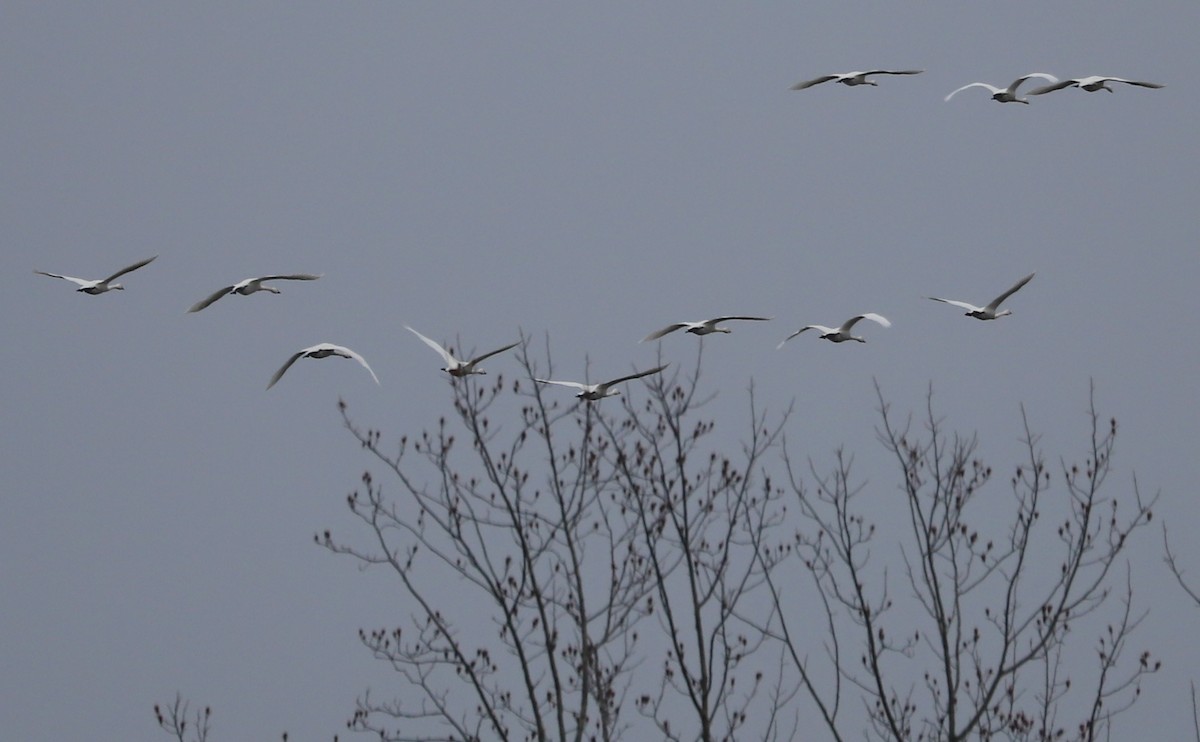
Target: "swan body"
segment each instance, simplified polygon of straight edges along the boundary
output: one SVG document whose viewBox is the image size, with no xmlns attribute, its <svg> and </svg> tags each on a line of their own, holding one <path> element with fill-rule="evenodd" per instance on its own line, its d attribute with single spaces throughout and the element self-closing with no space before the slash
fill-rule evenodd
<svg viewBox="0 0 1200 742">
<path fill-rule="evenodd" d="M 103 279 L 84 279 L 41 271 L 35 269 L 34 273 L 54 278 L 62 279 L 77 284 L 76 291 L 94 295 L 102 294 L 112 290 L 124 290 L 124 286 L 119 283 L 111 283 L 117 278 L 140 268 L 155 260 L 159 256 L 155 256 L 126 267 Z"/>
<path fill-rule="evenodd" d="M 262 291 L 279 294 L 280 290 L 263 283 L 267 281 L 284 280 L 295 280 L 310 281 L 319 279 L 321 275 L 305 274 L 290 274 L 288 275 L 272 275 L 246 279 L 218 290 L 188 309 L 189 313 L 198 312 L 206 308 L 224 296 L 235 294 L 242 295 L 248 295 Z"/>
<path fill-rule="evenodd" d="M 747 316 L 725 316 L 698 322 L 682 322 L 674 323 L 650 334 L 639 342 L 645 342 L 658 339 L 668 334 L 681 329 L 686 329 L 686 332 L 701 336 L 714 333 L 731 333 L 729 328 L 718 327 L 719 323 L 733 320 L 752 321 L 767 321 L 772 318 Z"/>
<path fill-rule="evenodd" d="M 872 70 L 868 71 L 859 71 L 826 75 L 797 83 L 789 89 L 794 91 L 803 90 L 822 83 L 832 81 L 848 86 L 856 86 L 863 85 L 878 86 L 877 82 L 867 78 L 872 75 L 911 75 L 920 74 L 924 70 L 902 70 L 898 71 L 886 70 Z"/>
<path fill-rule="evenodd" d="M 537 378 L 533 379 L 539 383 L 563 386 L 578 389 L 576 397 L 588 401 L 596 401 L 607 397 L 619 395 L 621 391 L 610 388 L 623 382 L 658 373 L 665 369 L 669 363 L 655 368 L 595 384 L 587 384 L 578 382 L 551 380 Z"/>
<path fill-rule="evenodd" d="M 1000 304 L 1030 281 L 1036 275 L 1032 273 L 1021 279 L 1009 289 L 997 297 L 984 307 L 979 307 L 966 302 L 935 297 L 926 297 L 933 300 L 966 309 L 965 315 L 981 320 L 993 320 L 1013 313 L 1008 309 L 997 311 Z"/>
<path fill-rule="evenodd" d="M 1104 83 L 1114 82 L 1154 89 L 1161 89 L 1164 85 L 1156 83 L 1130 80 L 1117 77 L 1091 76 L 1062 80 L 1056 83 L 1031 90 L 1029 95 L 1040 95 L 1070 87 L 1077 87 L 1089 92 L 1096 92 L 1102 90 L 1112 93 L 1113 89 L 1109 87 Z"/>
<path fill-rule="evenodd" d="M 963 86 L 953 91 L 943 99 L 947 102 L 957 93 L 972 87 L 983 87 L 992 93 L 991 99 L 1001 103 L 1016 102 L 1028 104 L 1029 100 L 1018 97 L 1017 90 L 1025 81 L 1031 78 L 1040 78 L 1055 84 L 1059 79 L 1050 74 L 1034 72 L 1018 78 L 1006 88 L 999 88 L 983 82 L 974 82 Z"/>
<path fill-rule="evenodd" d="M 355 360 L 369 372 L 376 383 L 380 383 L 377 377 L 364 358 L 354 351 L 346 347 L 327 343 L 321 343 L 298 351 L 289 358 L 270 379 L 267 389 L 275 385 L 288 369 L 300 358 L 325 358 L 331 356 L 336 356 Z"/>
<path fill-rule="evenodd" d="M 891 322 L 881 315 L 874 313 L 865 313 L 851 318 L 837 328 L 833 328 L 820 325 L 809 325 L 801 328 L 790 335 L 778 344 L 777 349 L 782 348 L 786 342 L 810 329 L 819 331 L 819 337 L 837 343 L 852 340 L 865 343 L 864 337 L 852 335 L 851 331 L 855 324 L 864 319 L 870 320 L 886 328 L 891 326 Z"/>
<path fill-rule="evenodd" d="M 458 359 L 438 343 L 420 333 L 406 324 L 405 329 L 409 330 L 426 344 L 440 354 L 447 365 L 442 369 L 454 377 L 459 378 L 474 374 L 486 374 L 486 371 L 477 368 L 477 364 L 488 358 L 516 347 L 520 342 L 513 343 L 466 361 Z"/>
</svg>

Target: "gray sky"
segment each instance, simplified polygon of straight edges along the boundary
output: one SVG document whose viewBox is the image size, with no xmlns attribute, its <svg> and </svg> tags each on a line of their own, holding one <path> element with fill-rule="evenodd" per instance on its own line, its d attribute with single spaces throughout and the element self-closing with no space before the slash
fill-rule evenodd
<svg viewBox="0 0 1200 742">
<path fill-rule="evenodd" d="M 384 575 L 362 573 L 311 544 L 315 530 L 353 531 L 343 500 L 368 462 L 340 427 L 334 401 L 343 394 L 360 420 L 389 434 L 414 433 L 449 410 L 438 359 L 401 325 L 484 349 L 548 332 L 559 378 L 608 377 L 653 362 L 655 347 L 636 340 L 670 321 L 743 313 L 773 316 L 706 343 L 706 381 L 721 388 L 720 428 L 734 440 L 744 422 L 746 385 L 775 408 L 797 401 L 788 439 L 819 462 L 841 444 L 863 453 L 864 476 L 887 492 L 895 475 L 874 441 L 873 376 L 901 410 L 917 406 L 930 382 L 951 427 L 982 432 L 985 456 L 1003 470 L 1016 460 L 1022 401 L 1050 454 L 1082 455 L 1089 378 L 1095 380 L 1100 411 L 1121 421 L 1113 486 L 1164 490 L 1157 514 L 1174 524 L 1183 558 L 1200 575 L 1195 485 L 1200 479 L 1200 333 L 1188 311 L 1200 274 L 1200 165 L 1196 143 L 1199 4 L 1074 2 L 801 4 L 81 3 L 10 2 L 0 9 L 0 98 L 3 102 L 0 305 L 5 321 L 0 517 L 0 727 L 10 739 L 160 739 L 149 709 L 176 692 L 214 707 L 218 739 L 326 739 L 339 730 L 363 688 L 386 694 L 394 679 L 358 645 L 357 628 L 393 624 L 402 608 Z M 1137 640 L 1168 660 L 1117 730 L 1153 722 L 1166 740 L 1188 734 L 1187 683 L 1200 663 L 1195 612 L 1164 578 L 1156 532 L 1141 533 L 1135 591 L 1153 611 Z M 1103 73 L 1166 83 L 1164 90 L 1062 91 L 1023 105 L 996 105 L 979 89 L 941 98 L 971 80 L 1002 84 L 1034 70 L 1068 77 Z M 183 310 L 223 284 L 270 272 L 324 272 L 320 282 L 284 285 L 284 295 L 225 299 L 195 316 Z M 803 323 L 837 324 L 862 310 L 887 314 L 893 328 L 866 327 L 869 343 L 835 346 L 805 334 L 777 353 L 774 344 Z M 361 351 L 383 383 L 344 360 L 296 365 L 269 394 L 262 387 L 292 351 L 326 340 Z M 922 295 L 986 301 L 1031 270 L 1038 277 L 1011 300 L 1013 317 L 981 324 Z M 787 89 L 808 76 L 878 66 L 927 70 L 869 88 Z M 90 298 L 31 268 L 95 278 L 155 253 L 159 261 L 125 278 L 128 291 Z M 663 351 L 691 359 L 695 338 L 669 335 Z M 489 367 L 515 373 L 514 362 L 497 357 Z"/>
</svg>

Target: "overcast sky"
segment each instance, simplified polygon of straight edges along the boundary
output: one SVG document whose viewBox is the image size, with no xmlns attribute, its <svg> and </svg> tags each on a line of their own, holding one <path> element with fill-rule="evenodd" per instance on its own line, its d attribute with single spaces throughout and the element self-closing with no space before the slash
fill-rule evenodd
<svg viewBox="0 0 1200 742">
<path fill-rule="evenodd" d="M 656 347 L 636 341 L 667 322 L 743 313 L 775 317 L 706 341 L 705 382 L 721 390 L 719 428 L 736 441 L 751 379 L 767 405 L 797 404 L 788 440 L 819 462 L 841 445 L 862 452 L 863 477 L 886 488 L 895 476 L 874 439 L 873 377 L 901 410 L 918 406 L 929 383 L 952 429 L 981 432 L 984 456 L 1004 469 L 1017 460 L 1022 402 L 1051 457 L 1083 455 L 1089 379 L 1095 381 L 1099 409 L 1122 423 L 1112 486 L 1164 491 L 1157 515 L 1174 524 L 1183 558 L 1200 581 L 1196 486 L 1200 478 L 1200 336 L 1192 309 L 1200 274 L 1200 165 L 1197 146 L 1200 3 L 1180 2 L 805 3 L 55 3 L 8 0 L 0 10 L 3 361 L 0 526 L 0 726 L 6 739 L 158 740 L 150 708 L 179 692 L 214 709 L 215 739 L 330 739 L 367 686 L 385 695 L 396 681 L 358 645 L 357 628 L 395 624 L 404 609 L 386 576 L 363 572 L 311 544 L 314 531 L 354 529 L 343 500 L 369 462 L 341 427 L 334 403 L 341 394 L 362 422 L 392 435 L 417 432 L 449 410 L 439 359 L 401 326 L 485 350 L 516 340 L 519 331 L 551 338 L 559 378 L 607 378 L 653 362 Z M 1153 610 L 1137 639 L 1168 661 L 1117 731 L 1153 722 L 1164 740 L 1190 735 L 1186 687 L 1200 663 L 1196 613 L 1163 573 L 1157 531 L 1144 531 L 1134 549 L 1137 599 Z M 1114 95 L 1067 90 L 1020 104 L 996 104 L 979 88 L 941 99 L 967 81 L 1003 84 L 1034 70 L 1066 77 L 1105 74 L 1165 83 L 1161 91 L 1121 86 Z M 284 284 L 282 296 L 230 297 L 193 316 L 185 308 L 224 284 L 277 271 L 324 273 L 320 282 Z M 806 334 L 776 352 L 775 343 L 804 323 L 835 324 L 865 310 L 888 315 L 892 328 L 863 327 L 869 343 L 833 345 Z M 1014 316 L 983 324 L 921 297 L 935 295 L 985 302 L 1031 271 L 1038 276 L 1010 301 Z M 326 340 L 363 353 L 383 385 L 346 360 L 299 363 L 268 393 L 267 379 L 293 351 Z M 97 278 L 152 254 L 160 259 L 123 280 L 129 290 L 88 297 L 31 269 Z M 877 67 L 927 70 L 859 89 L 827 84 L 792 93 L 788 86 L 819 74 Z M 696 338 L 671 335 L 662 350 L 691 359 Z M 498 356 L 489 367 L 514 374 L 515 362 Z"/>
</svg>

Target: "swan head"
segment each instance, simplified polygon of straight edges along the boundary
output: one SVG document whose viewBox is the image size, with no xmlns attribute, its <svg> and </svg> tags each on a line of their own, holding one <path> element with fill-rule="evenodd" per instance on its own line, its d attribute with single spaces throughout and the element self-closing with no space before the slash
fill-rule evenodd
<svg viewBox="0 0 1200 742">
<path fill-rule="evenodd" d="M 107 290 L 123 290 L 126 288 L 122 284 L 118 283 L 108 284 Z"/>
<path fill-rule="evenodd" d="M 1011 315 L 1013 310 L 1005 309 L 1000 311 L 995 314 L 995 318 L 999 318 L 1005 316 Z"/>
</svg>

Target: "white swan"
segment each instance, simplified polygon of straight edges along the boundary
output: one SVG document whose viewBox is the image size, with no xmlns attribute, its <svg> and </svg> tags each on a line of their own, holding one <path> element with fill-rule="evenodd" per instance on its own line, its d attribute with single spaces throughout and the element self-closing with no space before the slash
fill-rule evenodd
<svg viewBox="0 0 1200 742">
<path fill-rule="evenodd" d="M 589 401 L 596 401 L 606 397 L 618 395 L 622 392 L 610 388 L 620 383 L 658 373 L 665 369 L 669 363 L 655 368 L 595 384 L 588 384 L 576 382 L 551 380 L 537 378 L 533 379 L 539 383 L 563 386 L 575 388 L 580 390 L 576 397 Z"/>
<path fill-rule="evenodd" d="M 737 320 L 750 321 L 768 321 L 773 318 L 747 316 L 723 316 L 699 322 L 681 322 L 672 324 L 650 334 L 639 342 L 645 342 L 658 339 L 672 332 L 686 328 L 686 332 L 701 336 L 714 333 L 731 333 L 730 329 L 716 326 L 722 322 Z"/>
<path fill-rule="evenodd" d="M 442 369 L 454 377 L 458 378 L 473 374 L 486 374 L 486 371 L 476 368 L 477 364 L 490 357 L 506 351 L 518 346 L 519 342 L 507 345 L 503 347 L 481 355 L 467 361 L 460 360 L 454 356 L 442 346 L 409 326 L 405 325 L 405 329 L 409 330 L 426 344 L 439 353 L 447 365 Z"/>
<path fill-rule="evenodd" d="M 943 99 L 948 102 L 956 93 L 972 87 L 984 87 L 992 93 L 992 99 L 1000 103 L 1015 102 L 1028 104 L 1028 100 L 1017 97 L 1017 90 L 1022 83 L 1031 78 L 1041 78 L 1053 83 L 1058 82 L 1058 78 L 1050 74 L 1034 72 L 1018 78 L 1006 88 L 999 88 L 983 82 L 974 82 L 963 86 L 953 91 Z"/>
<path fill-rule="evenodd" d="M 1017 282 L 1017 283 L 983 307 L 979 307 L 966 302 L 935 297 L 926 297 L 929 299 L 959 307 L 967 310 L 965 315 L 981 320 L 992 320 L 1012 314 L 1011 310 L 1006 309 L 998 312 L 999 305 L 1005 301 L 1008 297 L 1020 289 L 1036 275 L 1032 273 Z"/>
<path fill-rule="evenodd" d="M 1089 92 L 1095 92 L 1102 90 L 1115 92 L 1104 83 L 1109 82 L 1116 82 L 1153 89 L 1164 88 L 1163 84 L 1125 79 L 1117 77 L 1090 76 L 1086 77 L 1063 80 L 1051 85 L 1043 86 L 1029 91 L 1029 95 L 1040 95 L 1069 87 L 1077 87 Z"/>
<path fill-rule="evenodd" d="M 837 328 L 833 328 L 820 325 L 810 325 L 803 327 L 790 335 L 777 345 L 777 349 L 781 349 L 786 342 L 806 331 L 811 329 L 820 331 L 819 337 L 837 343 L 853 340 L 866 343 L 864 337 L 851 335 L 851 328 L 861 320 L 867 319 L 877 323 L 886 328 L 891 326 L 891 322 L 881 315 L 874 313 L 866 313 L 853 317 Z"/>
<path fill-rule="evenodd" d="M 369 372 L 376 383 L 380 383 L 376 375 L 361 355 L 346 347 L 327 343 L 321 343 L 298 351 L 289 358 L 272 377 L 266 389 L 273 387 L 289 368 L 300 358 L 325 358 L 331 356 L 336 356 L 355 360 Z"/>
<path fill-rule="evenodd" d="M 206 308 L 224 296 L 233 294 L 248 295 L 261 291 L 265 291 L 277 294 L 281 293 L 279 289 L 264 284 L 265 281 L 284 280 L 297 280 L 308 281 L 320 279 L 321 275 L 305 274 L 292 274 L 288 275 L 273 275 L 246 279 L 218 290 L 188 309 L 189 313 L 197 312 Z"/>
<path fill-rule="evenodd" d="M 849 86 L 867 85 L 878 86 L 877 82 L 867 79 L 871 75 L 911 75 L 920 74 L 924 70 L 902 70 L 898 71 L 886 70 L 871 70 L 869 71 L 859 71 L 826 75 L 797 83 L 789 89 L 795 91 L 802 90 L 825 82 L 832 81 Z"/>
<path fill-rule="evenodd" d="M 140 268 L 155 260 L 159 256 L 154 256 L 131 265 L 103 279 L 90 280 L 46 272 L 34 269 L 34 273 L 54 278 L 62 279 L 79 285 L 76 291 L 94 295 L 105 293 L 111 290 L 123 290 L 124 286 L 119 283 L 110 283 L 117 278 Z"/>
</svg>

